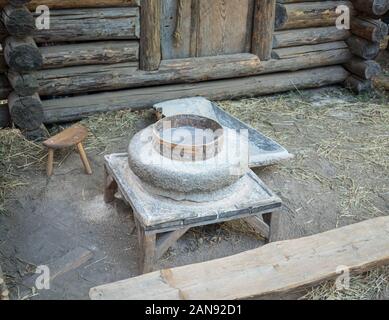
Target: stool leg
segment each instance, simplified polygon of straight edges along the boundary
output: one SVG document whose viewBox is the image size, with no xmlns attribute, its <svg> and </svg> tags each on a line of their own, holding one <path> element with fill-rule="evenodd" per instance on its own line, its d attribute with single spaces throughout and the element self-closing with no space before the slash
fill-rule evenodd
<svg viewBox="0 0 389 320">
<path fill-rule="evenodd" d="M 141 224 L 134 215 L 134 219 L 136 224 L 140 249 L 139 263 L 140 273 L 143 274 L 149 273 L 153 271 L 156 255 L 156 234 L 150 234 L 146 232 Z"/>
<path fill-rule="evenodd" d="M 54 149 L 50 148 L 48 150 L 48 154 L 47 171 L 47 176 L 52 176 L 53 172 L 53 165 L 54 153 Z"/>
<path fill-rule="evenodd" d="M 82 143 L 78 143 L 80 144 L 77 144 L 77 148 L 79 152 L 81 160 L 82 160 L 83 164 L 87 174 L 90 175 L 92 174 L 92 171 L 84 149 Z"/>
</svg>

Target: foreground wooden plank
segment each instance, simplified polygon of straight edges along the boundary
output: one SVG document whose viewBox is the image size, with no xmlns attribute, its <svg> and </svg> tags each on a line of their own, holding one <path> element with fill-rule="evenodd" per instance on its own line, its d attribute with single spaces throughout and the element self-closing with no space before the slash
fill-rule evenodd
<svg viewBox="0 0 389 320">
<path fill-rule="evenodd" d="M 389 263 L 389 217 L 383 217 L 304 238 L 272 243 L 260 248 L 222 259 L 156 272 L 143 276 L 90 289 L 90 298 L 95 300 L 100 299 L 145 299 L 149 300 L 158 299 L 243 299 L 278 294 L 284 294 L 294 290 L 317 284 L 326 280 L 336 278 L 339 266 L 347 266 L 352 273 L 360 273 L 377 266 Z"/>
</svg>

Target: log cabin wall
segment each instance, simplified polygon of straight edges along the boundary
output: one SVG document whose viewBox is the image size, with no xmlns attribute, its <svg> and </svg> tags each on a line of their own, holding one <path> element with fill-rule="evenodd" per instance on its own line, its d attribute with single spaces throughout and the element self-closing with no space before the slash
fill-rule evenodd
<svg viewBox="0 0 389 320">
<path fill-rule="evenodd" d="M 345 80 L 345 86 L 357 93 L 361 93 L 372 89 L 373 85 L 373 80 L 381 71 L 381 66 L 373 60 L 378 56 L 380 49 L 380 43 L 387 39 L 388 31 L 388 25 L 380 19 L 389 11 L 389 1 L 385 0 L 352 0 L 356 12 L 351 21 L 351 30 L 352 36 L 348 38 L 347 42 L 354 57 L 343 66 L 352 74 Z"/>
<path fill-rule="evenodd" d="M 8 95 L 9 107 L 14 123 L 27 132 L 36 132 L 42 128 L 40 124 L 76 120 L 93 113 L 128 108 L 134 109 L 149 107 L 160 101 L 196 95 L 201 95 L 215 100 L 274 93 L 301 88 L 308 88 L 343 82 L 350 75 L 342 65 L 351 59 L 352 55 L 345 41 L 350 37 L 349 31 L 335 28 L 336 7 L 343 4 L 353 8 L 351 1 L 245 0 L 255 20 L 247 28 L 247 38 L 241 50 L 225 51 L 209 56 L 202 54 L 196 38 L 196 49 L 189 55 L 166 56 L 164 49 L 178 24 L 187 29 L 196 24 L 196 19 L 178 21 L 176 12 L 191 3 L 191 7 L 201 11 L 202 6 L 207 6 L 208 0 L 125 0 L 31 0 L 0 0 L 0 5 L 3 9 L 2 20 L 9 35 L 5 40 L 4 56 L 9 69 L 2 81 L 10 83 L 4 86 L 3 98 Z M 50 8 L 51 21 L 49 30 L 37 30 L 31 22 L 37 5 L 43 3 Z M 228 10 L 218 0 L 214 0 L 211 5 L 222 12 L 220 16 L 226 26 Z M 174 8 L 170 16 L 165 12 L 167 5 Z M 184 43 L 190 40 L 183 38 Z"/>
</svg>

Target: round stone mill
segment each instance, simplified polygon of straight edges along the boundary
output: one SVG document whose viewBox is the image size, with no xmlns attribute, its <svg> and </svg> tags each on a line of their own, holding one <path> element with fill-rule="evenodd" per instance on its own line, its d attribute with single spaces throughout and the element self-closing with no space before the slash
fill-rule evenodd
<svg viewBox="0 0 389 320">
<path fill-rule="evenodd" d="M 221 199 L 234 192 L 234 185 L 248 170 L 248 165 L 241 170 L 235 168 L 241 168 L 242 164 L 248 162 L 241 158 L 248 157 L 248 152 L 239 153 L 239 138 L 234 130 L 223 127 L 217 122 L 211 119 L 196 115 L 179 115 L 165 118 L 135 135 L 129 146 L 129 167 L 141 181 L 143 185 L 149 192 L 176 200 L 185 200 L 202 202 Z"/>
</svg>

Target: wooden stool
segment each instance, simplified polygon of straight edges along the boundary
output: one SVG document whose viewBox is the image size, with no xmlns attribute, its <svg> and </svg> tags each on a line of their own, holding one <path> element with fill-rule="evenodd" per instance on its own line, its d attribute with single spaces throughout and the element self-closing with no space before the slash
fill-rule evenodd
<svg viewBox="0 0 389 320">
<path fill-rule="evenodd" d="M 88 132 L 86 128 L 80 125 L 75 125 L 71 127 L 52 137 L 44 142 L 43 143 L 48 149 L 47 175 L 51 176 L 53 172 L 53 168 L 54 150 L 69 147 L 76 146 L 77 148 L 84 166 L 87 174 L 91 175 L 92 171 L 84 149 L 82 142 L 87 136 Z"/>
</svg>

